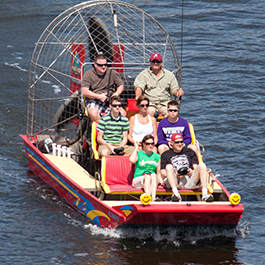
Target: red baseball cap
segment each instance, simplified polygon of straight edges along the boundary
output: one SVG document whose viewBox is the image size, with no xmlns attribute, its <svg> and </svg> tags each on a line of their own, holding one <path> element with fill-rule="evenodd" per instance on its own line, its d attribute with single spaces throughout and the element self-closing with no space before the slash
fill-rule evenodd
<svg viewBox="0 0 265 265">
<path fill-rule="evenodd" d="M 159 60 L 157 61 L 162 62 L 163 61 L 162 56 L 160 53 L 154 52 L 156 53 L 153 53 L 150 57 L 150 62 L 154 60 Z"/>
<path fill-rule="evenodd" d="M 183 137 L 181 133 L 174 133 L 173 135 L 172 133 L 171 140 L 172 141 L 183 141 Z"/>
</svg>

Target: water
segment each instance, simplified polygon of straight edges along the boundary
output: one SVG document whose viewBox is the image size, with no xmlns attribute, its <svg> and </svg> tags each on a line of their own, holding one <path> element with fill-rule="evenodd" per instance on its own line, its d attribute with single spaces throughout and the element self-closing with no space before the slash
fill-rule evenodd
<svg viewBox="0 0 265 265">
<path fill-rule="evenodd" d="M 206 149 L 206 164 L 216 173 L 220 173 L 222 181 L 230 192 L 240 192 L 245 208 L 245 212 L 236 231 L 197 229 L 173 228 L 163 232 L 156 229 L 120 230 L 111 231 L 95 227 L 73 210 L 46 185 L 37 178 L 28 173 L 23 144 L 17 134 L 25 132 L 28 76 L 29 65 L 34 45 L 41 33 L 55 16 L 78 1 L 62 0 L 52 1 L 32 0 L 8 1 L 0 0 L 0 58 L 1 85 L 0 110 L 1 115 L 0 134 L 0 171 L 1 175 L 0 186 L 0 264 L 167 264 L 265 264 L 264 243 L 265 203 L 264 166 L 265 151 L 264 142 L 265 103 L 264 80 L 264 47 L 265 7 L 262 1 L 254 0 L 218 0 L 184 1 L 184 12 L 183 87 L 185 93 L 182 103 L 181 115 L 193 123 L 197 136 Z M 160 21 L 172 36 L 178 50 L 180 51 L 180 18 L 175 17 L 181 13 L 180 7 L 172 0 L 166 1 L 136 0 L 131 2 L 144 9 Z"/>
</svg>

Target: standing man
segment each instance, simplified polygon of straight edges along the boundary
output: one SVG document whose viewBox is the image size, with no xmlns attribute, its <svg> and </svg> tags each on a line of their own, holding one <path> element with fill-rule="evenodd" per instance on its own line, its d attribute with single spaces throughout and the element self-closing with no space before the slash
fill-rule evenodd
<svg viewBox="0 0 265 265">
<path fill-rule="evenodd" d="M 92 121 L 98 121 L 100 118 L 100 114 L 108 111 L 109 104 L 109 100 L 111 96 L 119 96 L 123 92 L 124 88 L 123 83 L 120 76 L 118 72 L 107 67 L 107 58 L 102 54 L 98 54 L 100 55 L 95 56 L 94 61 L 93 68 L 88 70 L 85 74 L 81 84 L 82 88 L 82 95 L 86 98 L 86 102 L 88 111 L 88 115 L 91 117 Z"/>
<path fill-rule="evenodd" d="M 183 136 L 184 140 L 184 144 L 187 146 L 191 144 L 191 136 L 189 126 L 187 121 L 179 116 L 179 113 L 178 102 L 174 100 L 168 102 L 167 107 L 168 116 L 160 121 L 158 128 L 157 134 L 158 136 L 158 150 L 159 154 L 161 154 L 166 151 L 170 149 L 168 144 L 171 140 L 171 136 L 175 133 L 181 133 Z"/>
<path fill-rule="evenodd" d="M 148 97 L 150 101 L 150 105 L 148 111 L 150 115 L 154 116 L 155 112 L 157 111 L 165 116 L 167 113 L 167 102 L 170 101 L 172 96 L 180 97 L 184 95 L 184 91 L 179 87 L 177 80 L 173 73 L 169 71 L 162 67 L 163 59 L 160 53 L 155 52 L 151 55 L 150 60 L 150 68 L 143 70 L 136 78 L 134 83 L 135 89 L 136 101 L 142 94 Z"/>
<path fill-rule="evenodd" d="M 121 115 L 120 110 L 122 106 L 122 102 L 120 97 L 114 96 L 110 98 L 110 112 L 102 117 L 99 122 L 97 128 L 98 132 L 97 139 L 98 145 L 99 143 L 98 151 L 101 156 L 112 155 L 110 154 L 117 155 L 130 155 L 135 147 L 126 145 L 129 126 L 129 122 L 126 116 Z"/>
<path fill-rule="evenodd" d="M 167 173 L 162 175 L 165 181 L 165 175 L 173 193 L 172 197 L 172 201 L 181 201 L 181 197 L 178 191 L 178 186 L 189 189 L 192 188 L 200 182 L 202 186 L 202 201 L 210 202 L 214 199 L 212 194 L 208 194 L 207 187 L 207 178 L 208 174 L 206 166 L 203 162 L 199 163 L 197 157 L 196 153 L 191 149 L 186 147 L 184 143 L 182 134 L 176 133 L 171 136 L 170 149 L 162 154 L 161 159 L 161 174 L 163 170 Z"/>
</svg>

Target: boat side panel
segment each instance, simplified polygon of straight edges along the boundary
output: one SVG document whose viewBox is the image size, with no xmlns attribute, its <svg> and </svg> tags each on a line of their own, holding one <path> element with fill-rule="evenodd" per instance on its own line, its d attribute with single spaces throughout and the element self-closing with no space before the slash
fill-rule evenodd
<svg viewBox="0 0 265 265">
<path fill-rule="evenodd" d="M 125 206 L 118 206 L 113 208 L 119 209 L 123 211 L 127 210 L 126 215 L 127 213 L 128 219 L 126 224 L 157 225 L 178 225 L 182 224 L 187 225 L 231 225 L 236 226 L 240 218 L 243 211 L 243 205 L 234 206 L 230 205 L 211 205 L 206 203 L 202 203 L 202 204 L 190 206 L 183 204 L 156 205 L 152 206 L 135 205 L 131 205 L 132 216 L 130 216 L 130 209 L 129 205 Z"/>
<path fill-rule="evenodd" d="M 38 176 L 55 190 L 74 208 L 80 212 L 85 215 L 94 223 L 99 226 L 105 227 L 114 228 L 122 224 L 125 220 L 124 215 L 105 205 L 94 196 L 90 193 L 72 181 L 70 180 L 45 157 L 28 139 L 26 136 L 21 136 L 24 140 L 26 152 L 28 160 L 28 164 L 29 168 L 34 174 Z"/>
</svg>

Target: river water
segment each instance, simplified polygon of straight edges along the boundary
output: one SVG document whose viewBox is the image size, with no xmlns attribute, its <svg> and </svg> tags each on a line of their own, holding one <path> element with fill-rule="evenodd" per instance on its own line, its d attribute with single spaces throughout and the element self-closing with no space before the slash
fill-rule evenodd
<svg viewBox="0 0 265 265">
<path fill-rule="evenodd" d="M 239 192 L 246 209 L 236 231 L 197 229 L 172 228 L 164 232 L 150 229 L 124 230 L 115 230 L 99 229 L 70 208 L 46 185 L 38 178 L 31 175 L 27 170 L 27 164 L 24 154 L 24 146 L 18 135 L 25 132 L 26 124 L 26 112 L 29 65 L 34 45 L 42 32 L 55 16 L 79 1 L 61 0 L 0 0 L 0 86 L 1 90 L 0 105 L 1 122 L 0 127 L 0 264 L 171 264 L 265 264 L 265 235 L 264 231 L 265 207 L 264 161 L 265 157 L 264 135 L 265 107 L 264 77 L 265 7 L 263 1 L 253 0 L 194 0 L 184 1 L 184 44 L 182 57 L 183 71 L 183 88 L 185 92 L 182 102 L 181 115 L 194 124 L 197 137 L 206 149 L 205 159 L 207 164 L 220 178 L 230 192 Z M 175 1 L 127 0 L 153 15 L 167 29 L 176 45 L 178 51 L 182 46 L 179 38 L 181 6 Z"/>
</svg>

